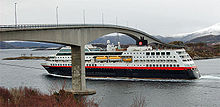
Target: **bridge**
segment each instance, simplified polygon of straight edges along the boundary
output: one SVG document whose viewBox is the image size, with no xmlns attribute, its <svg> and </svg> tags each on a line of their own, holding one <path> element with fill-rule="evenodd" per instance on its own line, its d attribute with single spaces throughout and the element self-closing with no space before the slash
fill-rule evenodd
<svg viewBox="0 0 220 107">
<path fill-rule="evenodd" d="M 155 43 L 167 46 L 171 46 L 165 43 L 164 43 L 150 35 L 142 31 L 136 29 L 123 26 L 114 25 L 94 24 L 81 24 L 75 25 L 77 24 L 49 25 L 44 25 L 40 24 L 36 25 L 31 24 L 27 25 L 0 25 L 0 41 L 15 41 L 13 40 L 25 41 L 46 42 L 67 45 L 71 46 L 72 54 L 72 91 L 70 92 L 77 94 L 83 94 L 88 93 L 92 94 L 96 92 L 94 91 L 90 91 L 86 89 L 85 72 L 85 59 L 84 54 L 85 56 L 85 51 L 84 47 L 87 43 L 92 41 L 102 36 L 113 33 L 120 33 L 125 34 L 131 37 L 137 41 L 142 37 L 143 37 L 148 40 L 148 43 Z"/>
</svg>

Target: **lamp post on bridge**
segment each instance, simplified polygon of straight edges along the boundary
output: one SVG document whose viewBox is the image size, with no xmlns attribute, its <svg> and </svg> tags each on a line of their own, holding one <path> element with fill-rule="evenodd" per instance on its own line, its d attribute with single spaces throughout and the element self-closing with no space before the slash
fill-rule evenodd
<svg viewBox="0 0 220 107">
<path fill-rule="evenodd" d="M 83 21 L 85 25 L 85 10 L 83 10 Z"/>
<path fill-rule="evenodd" d="M 104 26 L 104 14 L 102 12 L 102 23 Z"/>
<path fill-rule="evenodd" d="M 15 26 L 17 26 L 17 3 L 15 3 Z"/>
<path fill-rule="evenodd" d="M 58 5 L 56 8 L 56 21 L 57 27 L 59 23 L 58 20 Z"/>
<path fill-rule="evenodd" d="M 118 19 L 116 15 L 116 27 L 118 24 Z"/>
</svg>

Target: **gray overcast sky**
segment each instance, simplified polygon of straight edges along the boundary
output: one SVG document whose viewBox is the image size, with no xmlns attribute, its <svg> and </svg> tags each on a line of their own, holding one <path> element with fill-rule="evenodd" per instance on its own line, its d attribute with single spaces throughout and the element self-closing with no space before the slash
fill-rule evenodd
<svg viewBox="0 0 220 107">
<path fill-rule="evenodd" d="M 86 23 L 92 24 L 97 23 L 101 23 L 101 14 L 104 13 L 104 23 L 109 24 L 116 24 L 116 15 L 118 20 L 118 24 L 132 27 L 140 29 L 150 34 L 155 35 L 170 35 L 180 33 L 185 33 L 194 31 L 202 28 L 207 27 L 220 22 L 220 0 L 0 0 L 0 24 L 14 24 L 14 3 L 17 2 L 18 24 L 31 24 L 35 23 L 42 24 L 56 24 L 55 11 L 57 4 L 59 7 L 59 23 L 64 24 L 68 24 L 83 23 L 83 9 L 85 9 L 86 15 Z"/>
</svg>

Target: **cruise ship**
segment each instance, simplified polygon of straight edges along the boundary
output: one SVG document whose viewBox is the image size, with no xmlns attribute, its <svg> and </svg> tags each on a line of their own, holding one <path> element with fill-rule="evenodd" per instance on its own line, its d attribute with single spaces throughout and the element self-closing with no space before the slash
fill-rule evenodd
<svg viewBox="0 0 220 107">
<path fill-rule="evenodd" d="M 187 52 L 183 49 L 154 49 L 144 41 L 140 41 L 134 46 L 130 46 L 124 50 L 121 47 L 119 42 L 117 46 L 112 45 L 108 39 L 106 49 L 104 49 L 90 45 L 85 45 L 85 67 L 86 77 L 110 78 L 126 78 L 131 79 L 129 78 L 150 79 L 196 79 L 200 78 L 200 74 L 195 64 L 192 59 Z M 72 67 L 71 62 L 71 48 L 68 46 L 62 48 L 54 55 L 50 55 L 46 63 L 41 64 L 48 72 L 49 74 L 59 76 L 70 76 L 72 75 L 71 71 Z"/>
</svg>

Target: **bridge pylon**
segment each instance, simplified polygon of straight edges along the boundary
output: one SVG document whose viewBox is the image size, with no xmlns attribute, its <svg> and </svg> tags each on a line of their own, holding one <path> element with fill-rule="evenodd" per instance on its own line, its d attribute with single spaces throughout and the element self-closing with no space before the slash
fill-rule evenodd
<svg viewBox="0 0 220 107">
<path fill-rule="evenodd" d="M 72 55 L 71 53 L 72 61 L 72 90 L 65 90 L 68 92 L 73 93 L 71 94 L 82 96 L 87 95 L 91 95 L 96 94 L 96 91 L 91 89 L 86 89 L 85 71 L 85 49 L 84 45 L 80 46 L 75 46 L 73 45 L 72 44 L 71 49 Z"/>
</svg>

